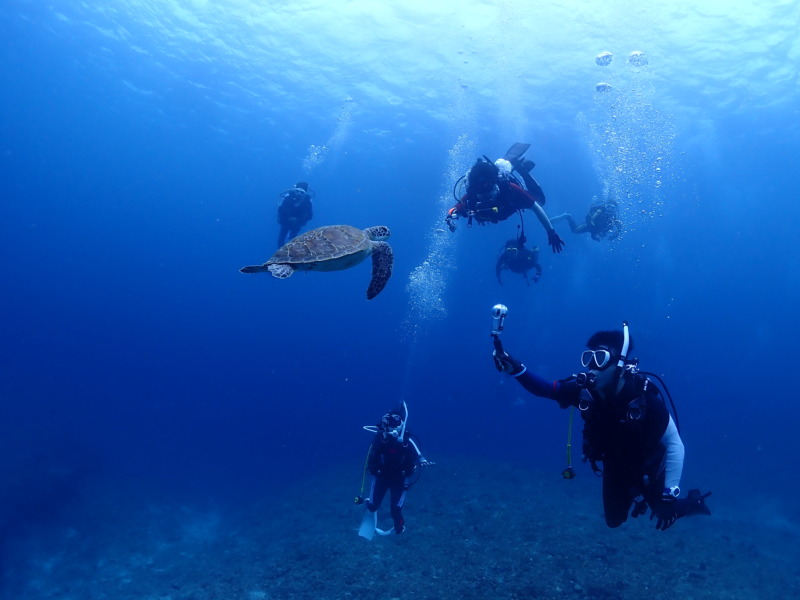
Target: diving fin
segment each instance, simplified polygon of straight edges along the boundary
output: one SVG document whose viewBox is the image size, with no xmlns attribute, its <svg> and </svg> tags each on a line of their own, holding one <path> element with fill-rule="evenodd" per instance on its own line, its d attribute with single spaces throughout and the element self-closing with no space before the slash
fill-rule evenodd
<svg viewBox="0 0 800 600">
<path fill-rule="evenodd" d="M 513 164 L 521 159 L 524 154 L 529 148 L 530 144 L 518 142 L 512 145 L 506 153 L 504 158 Z"/>
<path fill-rule="evenodd" d="M 515 163 L 511 163 L 516 171 L 527 174 L 535 167 L 535 162 L 526 158 L 521 158 Z"/>
<path fill-rule="evenodd" d="M 700 489 L 690 489 L 686 498 L 677 499 L 676 503 L 675 510 L 678 517 L 697 515 L 699 514 L 706 515 L 711 515 L 710 509 L 705 503 L 705 498 L 711 495 L 711 491 L 701 495 Z"/>
<path fill-rule="evenodd" d="M 366 538 L 367 540 L 371 540 L 375 534 L 377 523 L 377 512 L 371 512 L 367 509 L 365 509 L 361 524 L 358 532 L 359 536 Z"/>
<path fill-rule="evenodd" d="M 504 158 L 509 161 L 514 169 L 521 174 L 528 174 L 535 167 L 535 163 L 533 161 L 523 157 L 524 153 L 529 149 L 530 144 L 524 143 L 515 143 L 506 153 Z"/>
</svg>

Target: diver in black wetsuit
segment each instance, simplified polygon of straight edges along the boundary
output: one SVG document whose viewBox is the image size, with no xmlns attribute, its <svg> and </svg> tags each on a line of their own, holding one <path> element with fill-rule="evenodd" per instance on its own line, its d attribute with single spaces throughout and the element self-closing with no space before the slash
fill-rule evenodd
<svg viewBox="0 0 800 600">
<path fill-rule="evenodd" d="M 622 235 L 622 224 L 618 217 L 619 210 L 618 203 L 613 200 L 595 202 L 591 205 L 585 217 L 584 223 L 577 224 L 572 216 L 567 212 L 552 218 L 550 223 L 555 223 L 560 220 L 566 220 L 572 232 L 576 234 L 589 233 L 593 240 L 599 241 L 607 237 L 611 240 L 617 240 Z"/>
<path fill-rule="evenodd" d="M 551 383 L 532 373 L 520 362 L 504 351 L 498 336 L 494 333 L 495 347 L 493 357 L 496 368 L 513 376 L 527 390 L 535 395 L 556 400 L 562 408 L 574 406 L 580 409 L 584 424 L 583 455 L 603 478 L 602 492 L 605 520 L 609 527 L 617 527 L 627 520 L 629 513 L 634 517 L 644 514 L 649 506 L 657 520 L 656 529 L 667 530 L 678 518 L 696 514 L 711 514 L 704 500 L 710 493 L 703 495 L 697 490 L 690 490 L 687 497 L 681 498 L 679 486 L 683 468 L 684 448 L 676 425 L 655 382 L 644 374 L 638 372 L 638 361 L 627 359 L 633 346 L 625 323 L 622 331 L 600 331 L 591 336 L 581 358 L 582 365 L 589 371 Z"/>
<path fill-rule="evenodd" d="M 542 267 L 538 262 L 539 248 L 537 247 L 530 249 L 525 246 L 524 237 L 521 239 L 509 239 L 503 247 L 497 260 L 495 269 L 498 282 L 502 285 L 502 281 L 501 274 L 503 270 L 507 269 L 515 273 L 521 274 L 529 285 L 528 271 L 533 270 L 537 272 L 532 276 L 533 282 L 538 282 L 542 273 Z"/>
<path fill-rule="evenodd" d="M 559 253 L 563 250 L 564 242 L 555 230 L 544 210 L 545 198 L 542 188 L 529 172 L 536 164 L 522 156 L 531 144 L 516 143 L 508 151 L 504 157 L 493 162 L 486 157 L 479 158 L 464 176 L 458 180 L 454 189 L 456 204 L 448 210 L 445 220 L 446 224 L 451 232 L 455 231 L 457 218 L 466 218 L 468 227 L 474 222 L 480 225 L 501 222 L 518 213 L 521 219 L 523 211 L 532 210 L 546 231 L 548 242 L 554 253 Z M 465 192 L 459 197 L 455 191 L 465 181 Z M 521 177 L 524 185 L 518 180 L 514 173 Z"/>
<path fill-rule="evenodd" d="M 312 194 L 308 189 L 308 182 L 297 182 L 293 188 L 282 193 L 277 213 L 277 220 L 280 227 L 278 238 L 278 247 L 283 246 L 287 240 L 297 236 L 301 228 L 313 218 Z"/>
<path fill-rule="evenodd" d="M 375 529 L 376 520 L 374 516 L 388 491 L 391 499 L 390 510 L 396 535 L 405 532 L 405 522 L 402 511 L 406 493 L 418 476 L 418 468 L 434 465 L 422 455 L 417 438 L 407 430 L 408 410 L 404 401 L 401 406 L 385 414 L 377 426 L 364 427 L 370 431 L 375 431 L 375 436 L 368 452 L 367 467 L 372 477 L 368 498 L 357 497 L 357 503 L 366 503 L 367 512 L 373 515 L 370 522 L 367 513 L 359 534 L 370 539 Z"/>
</svg>

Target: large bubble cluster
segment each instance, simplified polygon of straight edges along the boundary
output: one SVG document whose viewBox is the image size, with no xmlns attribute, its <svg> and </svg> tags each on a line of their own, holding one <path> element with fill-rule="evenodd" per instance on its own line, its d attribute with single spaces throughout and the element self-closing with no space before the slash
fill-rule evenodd
<svg viewBox="0 0 800 600">
<path fill-rule="evenodd" d="M 336 117 L 336 125 L 332 134 L 324 145 L 310 145 L 306 154 L 302 162 L 302 167 L 305 174 L 308 175 L 318 166 L 323 163 L 330 151 L 336 153 L 346 140 L 348 136 L 352 119 L 350 107 L 353 101 L 352 97 L 346 97 L 340 107 Z"/>
<path fill-rule="evenodd" d="M 461 134 L 449 152 L 448 161 L 444 175 L 443 189 L 438 199 L 435 221 L 427 236 L 428 246 L 426 256 L 420 265 L 412 270 L 406 288 L 409 298 L 409 312 L 404 324 L 405 332 L 415 339 L 421 333 L 421 329 L 428 320 L 442 318 L 447 315 L 447 308 L 444 297 L 449 271 L 455 268 L 450 259 L 452 255 L 456 237 L 444 229 L 442 216 L 452 203 L 451 186 L 463 173 L 463 168 L 476 153 L 476 147 L 466 134 Z"/>
<path fill-rule="evenodd" d="M 676 131 L 672 119 L 656 108 L 657 97 L 653 87 L 648 59 L 641 50 L 630 53 L 627 61 L 614 68 L 603 64 L 606 80 L 596 86 L 595 103 L 591 114 L 579 114 L 579 120 L 587 132 L 587 139 L 593 154 L 593 165 L 603 186 L 602 199 L 617 200 L 620 208 L 620 219 L 624 222 L 626 231 L 632 231 L 645 222 L 662 214 L 666 194 L 670 193 L 674 169 L 672 157 Z M 594 61 L 600 65 L 601 54 Z"/>
<path fill-rule="evenodd" d="M 595 57 L 595 61 L 598 66 L 608 66 L 612 61 L 613 56 L 611 52 L 605 51 L 599 54 Z"/>
<path fill-rule="evenodd" d="M 311 144 L 308 149 L 305 156 L 302 161 L 302 166 L 303 170 L 306 174 L 310 174 L 316 167 L 324 161 L 328 151 L 328 147 L 323 145 L 317 145 Z"/>
<path fill-rule="evenodd" d="M 642 67 L 648 65 L 649 61 L 643 52 L 639 51 L 634 51 L 629 54 L 627 61 L 632 65 L 636 67 Z"/>
</svg>

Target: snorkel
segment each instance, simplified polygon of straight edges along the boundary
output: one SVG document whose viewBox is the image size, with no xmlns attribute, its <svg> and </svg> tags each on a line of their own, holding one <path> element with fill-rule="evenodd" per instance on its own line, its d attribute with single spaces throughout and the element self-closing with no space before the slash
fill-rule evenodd
<svg viewBox="0 0 800 600">
<path fill-rule="evenodd" d="M 398 438 L 401 442 L 404 440 L 405 432 L 408 419 L 408 410 L 405 401 L 403 401 L 403 407 L 405 415 L 402 421 Z M 394 431 L 393 434 L 394 436 Z"/>
<path fill-rule="evenodd" d="M 627 321 L 623 321 L 623 344 L 615 371 L 613 382 L 612 390 L 616 390 L 617 387 L 627 364 L 627 356 L 630 345 L 630 338 L 629 329 Z"/>
<path fill-rule="evenodd" d="M 623 348 L 622 346 L 620 357 L 617 364 L 617 369 L 621 372 L 624 368 L 627 362 L 627 355 L 629 350 L 630 344 L 630 340 L 629 329 L 627 321 L 623 321 Z"/>
</svg>

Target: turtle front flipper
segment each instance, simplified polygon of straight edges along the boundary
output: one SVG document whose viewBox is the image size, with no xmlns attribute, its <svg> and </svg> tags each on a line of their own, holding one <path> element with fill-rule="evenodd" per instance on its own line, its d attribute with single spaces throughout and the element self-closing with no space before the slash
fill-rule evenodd
<svg viewBox="0 0 800 600">
<path fill-rule="evenodd" d="M 275 277 L 280 279 L 284 279 L 290 277 L 296 269 L 292 265 L 279 263 L 275 263 L 267 265 L 267 270 Z"/>
<path fill-rule="evenodd" d="M 377 242 L 373 242 L 372 261 L 372 278 L 367 291 L 367 299 L 370 300 L 374 298 L 383 290 L 392 274 L 393 262 L 393 252 L 391 246 L 386 242 L 381 241 Z"/>
</svg>

